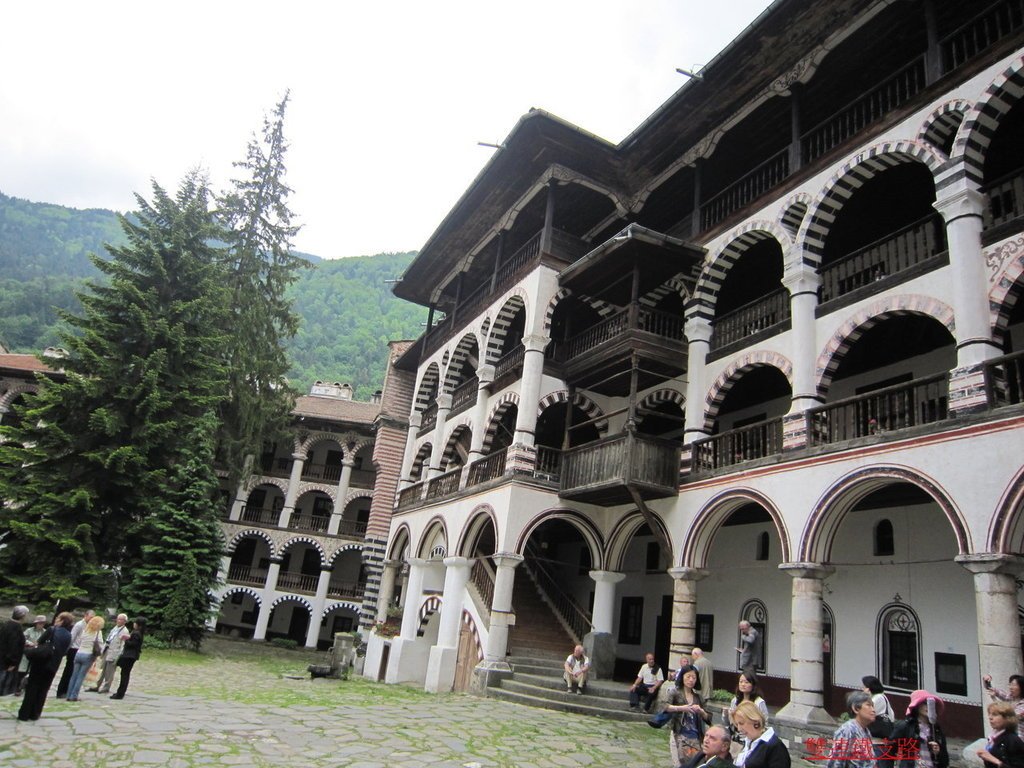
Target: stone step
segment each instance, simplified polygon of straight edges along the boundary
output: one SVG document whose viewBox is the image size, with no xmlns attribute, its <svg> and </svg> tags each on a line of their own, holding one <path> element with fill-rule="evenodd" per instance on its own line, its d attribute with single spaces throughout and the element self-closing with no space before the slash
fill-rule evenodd
<svg viewBox="0 0 1024 768">
<path fill-rule="evenodd" d="M 650 716 L 637 714 L 624 706 L 618 709 L 612 709 L 604 706 L 605 699 L 584 695 L 568 694 L 564 692 L 555 696 L 535 695 L 532 691 L 541 691 L 545 689 L 514 690 L 506 687 L 511 681 L 503 681 L 502 686 L 487 689 L 487 697 L 513 702 L 529 706 L 615 720 L 642 722 Z"/>
<path fill-rule="evenodd" d="M 565 681 L 560 677 L 553 677 L 549 674 L 532 672 L 518 666 L 513 668 L 514 674 L 512 680 L 518 683 L 526 684 L 539 689 L 553 690 L 562 694 L 565 690 Z M 590 679 L 585 687 L 585 691 L 588 696 L 621 702 L 625 705 L 628 703 L 628 686 L 622 683 Z"/>
<path fill-rule="evenodd" d="M 523 665 L 540 668 L 546 670 L 549 675 L 561 677 L 564 667 L 564 662 L 565 656 L 545 656 L 539 653 L 535 652 L 530 654 L 511 654 L 507 658 L 508 663 L 514 667 L 519 665 Z"/>
</svg>

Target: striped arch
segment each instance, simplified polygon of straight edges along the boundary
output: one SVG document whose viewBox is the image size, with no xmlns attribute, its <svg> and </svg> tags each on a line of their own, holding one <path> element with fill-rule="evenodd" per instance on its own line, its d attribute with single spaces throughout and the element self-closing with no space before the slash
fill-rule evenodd
<svg viewBox="0 0 1024 768">
<path fill-rule="evenodd" d="M 638 530 L 646 524 L 646 520 L 638 510 L 634 510 L 622 516 L 608 537 L 608 542 L 605 560 L 610 571 L 619 572 L 629 569 L 625 559 L 629 545 Z M 669 530 L 660 516 L 654 512 L 655 522 L 663 540 L 670 543 L 670 551 L 665 553 L 671 563 L 674 547 Z"/>
<path fill-rule="evenodd" d="M 694 298 L 700 308 L 695 315 L 709 320 L 713 319 L 717 297 L 730 269 L 751 247 L 765 240 L 773 239 L 778 242 L 784 255 L 793 239 L 778 223 L 766 221 L 753 221 L 745 224 L 731 234 L 726 245 L 716 254 L 705 260 L 694 291 Z"/>
<path fill-rule="evenodd" d="M 331 554 L 326 566 L 333 569 L 336 560 L 338 556 L 346 552 L 356 551 L 357 552 L 361 552 L 363 548 L 363 544 L 348 544 L 340 547 Z"/>
<path fill-rule="evenodd" d="M 988 532 L 987 551 L 1010 554 L 1017 554 L 1021 552 L 1022 529 L 1024 529 L 1024 469 L 1021 469 L 1007 486 L 997 507 Z"/>
<path fill-rule="evenodd" d="M 489 522 L 494 531 L 496 551 L 500 551 L 498 547 L 498 526 L 497 517 L 492 506 L 488 504 L 480 504 L 472 510 L 461 532 L 455 551 L 460 556 L 469 558 L 473 556 L 472 548 L 479 534 Z"/>
<path fill-rule="evenodd" d="M 309 456 L 317 446 L 323 443 L 330 442 L 337 444 L 344 451 L 346 444 L 353 436 L 352 434 L 343 435 L 327 432 L 316 432 L 307 434 L 302 444 L 302 451 Z"/>
<path fill-rule="evenodd" d="M 1024 234 L 1014 238 L 984 252 L 985 260 L 992 273 L 992 285 L 989 292 L 990 322 L 997 337 L 1004 336 L 1008 329 L 1010 315 L 1024 292 Z"/>
<path fill-rule="evenodd" d="M 1001 120 L 1020 99 L 1024 89 L 1024 55 L 1014 60 L 985 90 L 984 94 L 966 114 L 955 139 L 950 159 L 962 161 L 948 179 L 944 178 L 943 182 L 956 181 L 960 176 L 979 186 L 984 183 L 984 159 L 993 137 L 997 131 Z"/>
<path fill-rule="evenodd" d="M 481 362 L 480 357 L 482 347 L 475 333 L 471 331 L 464 334 L 453 351 L 445 372 L 442 392 L 449 395 L 464 381 L 459 377 L 464 363 L 470 359 L 475 345 L 476 353 L 476 361 L 474 365 L 474 372 Z"/>
<path fill-rule="evenodd" d="M 349 491 L 344 500 L 344 507 L 346 508 L 353 500 L 360 498 L 365 498 L 374 499 L 374 489 L 355 489 Z"/>
<path fill-rule="evenodd" d="M 417 637 L 421 637 L 425 634 L 426 626 L 433 614 L 442 609 L 442 599 L 436 595 L 431 595 L 421 604 L 418 614 L 418 622 Z"/>
<path fill-rule="evenodd" d="M 918 133 L 918 140 L 931 145 L 948 155 L 948 150 L 942 147 L 952 147 L 953 142 L 967 114 L 973 106 L 971 102 L 963 99 L 953 99 L 939 106 L 926 118 Z"/>
<path fill-rule="evenodd" d="M 392 560 L 398 560 L 403 559 L 403 555 L 406 549 L 411 552 L 411 541 L 412 539 L 411 530 L 408 524 L 403 522 L 396 529 L 394 534 L 389 542 L 387 559 Z"/>
<path fill-rule="evenodd" d="M 739 487 L 726 490 L 710 499 L 692 519 L 691 527 L 686 531 L 682 545 L 680 567 L 705 568 L 710 550 L 716 535 L 721 527 L 736 510 L 750 503 L 755 503 L 764 509 L 768 514 L 781 546 L 781 562 L 791 562 L 791 542 L 790 535 L 783 516 L 778 508 L 769 498 L 758 491 L 748 488 Z"/>
<path fill-rule="evenodd" d="M 715 420 L 727 394 L 742 375 L 757 367 L 774 367 L 784 375 L 792 388 L 793 380 L 792 363 L 788 358 L 777 352 L 762 350 L 748 353 L 734 360 L 718 377 L 707 395 L 704 425 L 709 432 L 713 429 Z"/>
<path fill-rule="evenodd" d="M 577 391 L 574 395 L 573 400 L 574 405 L 584 411 L 591 420 L 603 416 L 603 410 L 585 395 Z M 557 390 L 547 395 L 539 401 L 537 413 L 538 417 L 549 407 L 556 404 L 566 402 L 568 398 L 568 390 Z M 602 419 L 594 423 L 599 433 L 604 434 L 608 429 L 608 423 L 606 419 Z"/>
<path fill-rule="evenodd" d="M 463 609 L 461 622 L 468 627 L 474 642 L 477 663 L 482 662 L 484 658 L 484 650 L 481 643 L 478 629 L 472 616 L 467 610 Z"/>
<path fill-rule="evenodd" d="M 825 398 L 835 372 L 845 355 L 856 341 L 868 330 L 882 321 L 897 316 L 914 314 L 928 316 L 943 324 L 955 339 L 955 322 L 952 308 L 939 300 L 928 296 L 908 294 L 884 297 L 863 309 L 845 321 L 831 336 L 825 348 L 820 354 L 816 365 L 817 391 L 821 398 Z"/>
<path fill-rule="evenodd" d="M 262 597 L 260 593 L 252 588 L 242 587 L 231 587 L 221 594 L 218 601 L 218 606 L 222 606 L 226 599 L 232 595 L 241 593 L 249 596 L 253 598 L 258 608 L 262 609 Z"/>
<path fill-rule="evenodd" d="M 325 605 L 320 618 L 321 623 L 332 611 L 339 609 L 344 609 L 349 610 L 357 614 L 359 614 L 361 610 L 361 605 L 356 603 L 341 601 L 338 601 Z"/>
<path fill-rule="evenodd" d="M 429 461 L 433 450 L 432 443 L 428 441 L 422 444 L 415 455 L 410 470 L 410 478 L 417 478 L 421 475 L 423 468 Z"/>
<path fill-rule="evenodd" d="M 283 595 L 274 600 L 268 608 L 271 612 L 284 602 L 293 602 L 298 603 L 304 606 L 312 620 L 314 613 L 311 603 L 304 597 L 296 595 Z"/>
<path fill-rule="evenodd" d="M 427 367 L 419 383 L 416 391 L 415 406 L 416 411 L 421 412 L 428 408 L 434 401 L 439 390 L 440 374 L 440 368 L 436 362 L 431 362 Z"/>
<path fill-rule="evenodd" d="M 867 181 L 883 171 L 901 164 L 917 162 L 924 163 L 935 177 L 947 161 L 940 152 L 928 144 L 920 141 L 901 140 L 874 145 L 855 155 L 836 172 L 815 199 L 796 239 L 796 244 L 802 245 L 803 261 L 817 270 L 820 266 L 825 245 L 831 226 L 847 200 Z"/>
<path fill-rule="evenodd" d="M 268 533 L 264 530 L 252 528 L 244 530 L 237 533 L 230 539 L 225 548 L 225 554 L 233 554 L 239 542 L 244 538 L 248 536 L 254 536 L 261 539 L 268 545 L 270 558 L 276 557 L 276 547 L 275 543 Z"/>
<path fill-rule="evenodd" d="M 447 529 L 447 523 L 445 519 L 439 515 L 435 515 L 426 525 L 415 550 L 410 550 L 419 553 L 415 556 L 422 559 L 430 559 L 430 551 L 428 547 L 435 538 L 437 533 L 439 533 L 445 550 L 445 557 L 450 553 L 449 544 L 449 537 Z"/>
<path fill-rule="evenodd" d="M 311 493 L 318 493 L 330 497 L 332 501 L 336 501 L 337 486 L 332 485 L 325 488 L 325 484 L 321 484 L 315 481 L 311 482 L 305 482 L 300 484 L 296 495 L 296 507 L 299 507 L 299 501 L 305 496 Z"/>
<path fill-rule="evenodd" d="M 638 408 L 653 408 L 664 402 L 672 402 L 683 408 L 685 404 L 685 396 L 677 390 L 669 388 L 662 388 L 649 393 L 638 403 Z"/>
<path fill-rule="evenodd" d="M 9 408 L 15 399 L 19 396 L 26 393 L 34 393 L 38 390 L 38 386 L 33 384 L 19 384 L 12 387 L 4 392 L 0 399 L 0 412 L 4 412 L 4 410 Z"/>
<path fill-rule="evenodd" d="M 287 495 L 288 478 L 282 478 L 270 476 L 252 475 L 243 486 L 243 491 L 246 495 L 247 501 L 249 495 L 260 486 L 272 486 L 277 488 L 281 491 L 283 495 Z"/>
<path fill-rule="evenodd" d="M 321 559 L 321 565 L 326 559 L 326 554 L 321 543 L 312 537 L 299 535 L 293 537 L 281 544 L 279 551 L 281 557 L 287 549 L 296 544 L 307 544 L 313 547 L 319 552 Z"/>
<path fill-rule="evenodd" d="M 490 364 L 497 362 L 500 356 L 510 324 L 518 312 L 528 313 L 528 308 L 526 292 L 521 288 L 516 288 L 506 300 L 495 317 L 486 343 L 486 351 L 483 362 Z M 529 333 L 529 327 L 525 327 L 524 333 Z"/>
<path fill-rule="evenodd" d="M 664 298 L 673 293 L 678 295 L 685 300 L 690 299 L 690 294 L 689 289 L 684 279 L 683 273 L 679 273 L 645 295 L 639 298 L 639 303 L 644 306 L 649 308 L 653 308 Z"/>
<path fill-rule="evenodd" d="M 453 426 L 452 430 L 449 434 L 442 453 L 439 467 L 446 472 L 456 454 L 458 444 L 463 434 L 467 432 L 472 436 L 472 414 L 464 414 L 461 422 Z"/>
<path fill-rule="evenodd" d="M 515 546 L 514 554 L 525 554 L 525 547 L 531 535 L 544 523 L 551 520 L 562 520 L 573 526 L 581 535 L 590 550 L 592 567 L 595 570 L 606 570 L 604 556 L 605 548 L 603 538 L 592 520 L 587 516 L 578 511 L 566 508 L 555 508 L 543 511 L 531 518 L 521 531 Z"/>
<path fill-rule="evenodd" d="M 548 304 L 545 313 L 543 324 L 543 334 L 550 337 L 550 333 L 554 314 L 559 304 L 568 297 L 573 296 L 580 301 L 589 305 L 602 317 L 607 317 L 616 311 L 615 307 L 603 301 L 589 297 L 583 294 L 573 294 L 567 289 L 559 288 Z"/>
<path fill-rule="evenodd" d="M 501 420 L 509 409 L 513 407 L 518 407 L 519 401 L 519 397 L 518 393 L 512 392 L 507 392 L 500 396 L 490 414 L 487 421 L 487 426 L 483 442 L 483 451 L 485 454 L 489 452 Z"/>
<path fill-rule="evenodd" d="M 830 562 L 832 547 L 838 530 L 847 513 L 867 495 L 892 482 L 905 482 L 915 486 L 929 495 L 941 509 L 951 527 L 957 542 L 958 554 L 966 554 L 973 551 L 969 529 L 960 511 L 938 482 L 915 469 L 894 465 L 883 465 L 854 470 L 838 480 L 820 497 L 804 528 L 801 538 L 799 557 L 801 562 Z"/>
<path fill-rule="evenodd" d="M 795 240 L 805 217 L 807 211 L 812 202 L 811 196 L 805 192 L 798 192 L 790 197 L 783 203 L 778 222 L 789 236 L 791 242 Z"/>
</svg>

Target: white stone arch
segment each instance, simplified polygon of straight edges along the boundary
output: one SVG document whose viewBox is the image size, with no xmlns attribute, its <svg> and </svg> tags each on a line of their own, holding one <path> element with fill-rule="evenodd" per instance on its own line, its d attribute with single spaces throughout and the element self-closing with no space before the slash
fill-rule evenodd
<svg viewBox="0 0 1024 768">
<path fill-rule="evenodd" d="M 269 609 L 271 612 L 280 605 L 286 602 L 292 602 L 301 604 L 306 610 L 311 621 L 313 620 L 314 612 L 310 601 L 304 597 L 299 595 L 287 594 L 289 595 L 282 595 L 277 598 L 270 604 Z"/>
<path fill-rule="evenodd" d="M 756 220 L 741 225 L 726 238 L 722 247 L 705 259 L 694 290 L 694 300 L 705 311 L 698 311 L 697 315 L 713 320 L 718 295 L 732 266 L 750 249 L 761 242 L 774 239 L 779 244 L 784 264 L 785 256 L 792 243 L 792 237 L 779 223 L 767 220 Z"/>
<path fill-rule="evenodd" d="M 233 586 L 224 591 L 216 600 L 219 610 L 227 598 L 236 594 L 244 594 L 253 598 L 258 609 L 262 610 L 263 599 L 261 593 L 249 587 L 237 586 Z"/>
<path fill-rule="evenodd" d="M 311 546 L 319 552 L 321 560 L 321 568 L 326 560 L 326 554 L 324 549 L 320 542 L 309 536 L 297 535 L 289 538 L 281 544 L 279 552 L 282 557 L 284 552 L 292 546 L 296 544 L 307 544 Z"/>
<path fill-rule="evenodd" d="M 628 569 L 625 560 L 629 546 L 636 534 L 647 522 L 641 513 L 637 510 L 632 510 L 622 516 L 608 537 L 605 559 L 610 571 L 623 571 Z M 670 532 L 661 516 L 655 512 L 653 516 L 658 530 L 653 532 L 656 540 L 669 542 L 669 550 L 663 554 L 670 563 L 673 558 L 674 546 Z"/>
<path fill-rule="evenodd" d="M 323 567 L 333 569 L 338 556 L 352 551 L 361 552 L 363 548 L 362 544 L 353 543 L 351 544 L 346 544 L 339 547 L 331 553 L 326 563 Z"/>
<path fill-rule="evenodd" d="M 243 490 L 247 501 L 250 494 L 260 486 L 272 486 L 277 488 L 281 491 L 282 495 L 287 495 L 288 479 L 271 476 L 253 475 L 243 484 Z"/>
<path fill-rule="evenodd" d="M 268 545 L 270 559 L 276 557 L 276 545 L 273 539 L 265 530 L 254 528 L 250 528 L 235 533 L 228 542 L 225 548 L 225 554 L 233 554 L 239 542 L 244 538 L 251 536 L 261 539 Z"/>
<path fill-rule="evenodd" d="M 296 496 L 296 507 L 299 507 L 299 501 L 305 496 L 312 493 L 318 493 L 330 497 L 332 501 L 336 501 L 337 489 L 337 485 L 321 484 L 314 482 L 304 482 L 300 484 Z"/>
<path fill-rule="evenodd" d="M 358 615 L 361 610 L 361 606 L 355 603 L 344 601 L 336 601 L 326 605 L 320 617 L 321 624 L 333 610 L 342 609 L 350 610 Z"/>
<path fill-rule="evenodd" d="M 449 538 L 446 520 L 440 516 L 435 516 L 426 525 L 415 548 L 409 550 L 417 552 L 417 557 L 427 559 L 431 558 L 431 552 L 439 546 L 444 547 L 446 554 L 450 551 L 448 547 Z"/>
<path fill-rule="evenodd" d="M 345 444 L 345 440 L 350 437 L 349 433 L 340 435 L 336 433 L 317 431 L 307 434 L 304 438 L 302 444 L 302 452 L 308 455 L 312 454 L 313 450 L 322 443 L 331 442 L 337 444 L 344 452 Z"/>
</svg>

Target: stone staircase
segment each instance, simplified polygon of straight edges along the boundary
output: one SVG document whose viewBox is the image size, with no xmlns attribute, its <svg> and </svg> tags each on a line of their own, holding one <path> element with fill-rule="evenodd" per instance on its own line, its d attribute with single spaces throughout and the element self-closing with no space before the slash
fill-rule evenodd
<svg viewBox="0 0 1024 768">
<path fill-rule="evenodd" d="M 516 624 L 509 629 L 509 645 L 510 653 L 527 657 L 540 655 L 563 660 L 571 653 L 576 642 L 557 618 L 548 604 L 542 597 L 537 586 L 525 568 L 522 566 L 516 570 L 513 596 Z"/>
</svg>

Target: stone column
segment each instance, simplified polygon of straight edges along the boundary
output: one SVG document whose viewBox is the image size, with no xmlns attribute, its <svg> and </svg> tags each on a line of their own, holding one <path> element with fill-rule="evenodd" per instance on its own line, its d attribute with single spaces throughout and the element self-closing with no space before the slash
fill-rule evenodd
<svg viewBox="0 0 1024 768">
<path fill-rule="evenodd" d="M 605 571 L 590 571 L 589 576 L 595 583 L 594 601 L 591 632 L 584 638 L 584 644 L 591 659 L 591 665 L 595 679 L 610 679 L 614 671 L 616 646 L 613 622 L 615 606 L 616 585 L 626 577 L 624 573 Z"/>
<path fill-rule="evenodd" d="M 791 357 L 793 365 L 793 383 L 791 413 L 801 412 L 822 402 L 817 392 L 816 371 L 816 357 L 817 353 L 815 312 L 818 302 L 818 290 L 821 284 L 821 276 L 811 267 L 797 257 L 786 261 L 797 261 L 794 265 L 788 268 L 781 282 L 790 293 L 791 323 Z"/>
<path fill-rule="evenodd" d="M 345 507 L 345 500 L 349 490 L 353 468 L 355 463 L 354 457 L 347 455 L 343 459 L 339 482 L 336 491 L 336 496 L 328 526 L 327 533 L 337 536 Z"/>
<path fill-rule="evenodd" d="M 404 609 L 400 634 L 400 638 L 410 642 L 415 640 L 419 622 L 418 610 L 423 587 L 423 582 L 428 561 L 420 558 L 409 558 L 409 573 L 404 600 Z"/>
<path fill-rule="evenodd" d="M 414 410 L 409 417 L 409 428 L 407 434 L 406 442 L 401 469 L 399 491 L 416 481 L 411 476 L 411 470 L 415 455 L 415 444 L 422 421 L 422 413 Z"/>
<path fill-rule="evenodd" d="M 491 558 L 495 566 L 495 579 L 484 659 L 475 669 L 471 687 L 474 692 L 481 693 L 491 686 L 512 676 L 512 671 L 507 659 L 509 628 L 515 624 L 515 616 L 512 610 L 512 598 L 514 585 L 515 569 L 525 558 L 521 555 L 505 552 L 494 554 Z"/>
<path fill-rule="evenodd" d="M 695 440 L 706 437 L 708 433 L 704 426 L 705 399 L 707 395 L 707 386 L 705 368 L 712 332 L 710 321 L 700 317 L 689 317 L 685 323 L 685 333 L 688 343 L 687 374 L 684 435 L 684 444 L 689 445 Z"/>
<path fill-rule="evenodd" d="M 541 335 L 529 335 L 522 338 L 525 349 L 522 376 L 520 383 L 520 397 L 513 443 L 530 448 L 534 446 L 537 413 L 544 363 L 544 350 L 551 339 Z"/>
<path fill-rule="evenodd" d="M 264 588 L 262 592 L 260 608 L 253 636 L 253 640 L 261 641 L 265 639 L 271 611 L 271 604 L 276 593 L 278 578 L 282 561 L 281 558 L 271 558 Z"/>
<path fill-rule="evenodd" d="M 432 438 L 432 446 L 428 469 L 428 480 L 442 473 L 440 463 L 444 450 L 443 442 L 447 419 L 451 409 L 452 399 L 452 394 L 439 394 L 436 399 L 437 405 L 437 411 L 436 424 Z"/>
<path fill-rule="evenodd" d="M 248 496 L 246 491 L 244 482 L 240 482 L 236 491 L 236 494 L 229 512 L 229 521 L 237 522 L 241 520 L 244 509 Z"/>
<path fill-rule="evenodd" d="M 681 655 L 689 656 L 696 642 L 696 624 L 697 582 L 709 574 L 706 570 L 687 567 L 672 567 L 667 572 L 674 579 L 672 619 L 671 623 L 668 667 L 671 667 Z"/>
<path fill-rule="evenodd" d="M 1005 688 L 1006 682 L 1011 674 L 1019 674 L 1024 665 L 1021 652 L 1016 580 L 1024 571 L 1024 559 L 1019 555 L 985 553 L 958 556 L 954 559 L 974 575 L 980 672 L 991 675 L 996 687 Z M 982 717 L 985 733 L 991 732 L 983 709 L 988 702 L 979 690 L 978 697 L 983 700 Z M 976 695 L 969 689 L 968 695 Z"/>
<path fill-rule="evenodd" d="M 430 650 L 427 666 L 425 689 L 429 692 L 446 692 L 451 690 L 454 680 L 463 602 L 473 560 L 462 557 L 448 557 L 443 561 L 446 568 L 439 629 L 437 642 Z"/>
<path fill-rule="evenodd" d="M 285 502 L 279 518 L 278 526 L 282 528 L 287 528 L 296 503 L 301 482 L 301 478 L 303 470 L 304 462 L 307 457 L 305 453 L 297 452 L 292 454 L 293 463 L 291 468 L 288 486 L 285 498 Z"/>
<path fill-rule="evenodd" d="M 823 625 L 823 603 L 822 598 L 823 580 L 834 572 L 833 568 L 815 563 L 783 563 L 778 567 L 792 576 L 790 701 L 776 714 L 776 721 L 798 727 L 812 724 L 834 726 L 835 721 L 824 709 L 824 674 L 822 641 Z"/>
<path fill-rule="evenodd" d="M 380 622 L 386 621 L 388 617 L 388 609 L 393 599 L 397 575 L 402 565 L 402 560 L 388 560 L 383 563 L 380 588 L 378 594 L 377 608 L 375 621 Z"/>
<path fill-rule="evenodd" d="M 311 604 L 312 608 L 305 646 L 309 648 L 316 648 L 319 636 L 330 580 L 333 570 L 332 566 L 321 566 L 315 597 Z"/>
<path fill-rule="evenodd" d="M 231 559 L 231 555 L 225 553 L 221 558 L 221 562 L 219 575 L 219 579 L 223 581 L 228 581 L 230 571 Z"/>
<path fill-rule="evenodd" d="M 488 410 L 490 386 L 494 379 L 495 370 L 493 365 L 480 365 L 477 370 L 478 383 L 477 399 L 474 407 L 471 443 L 467 462 L 467 466 L 483 457 L 483 446 L 487 425 L 487 414 Z"/>
</svg>

